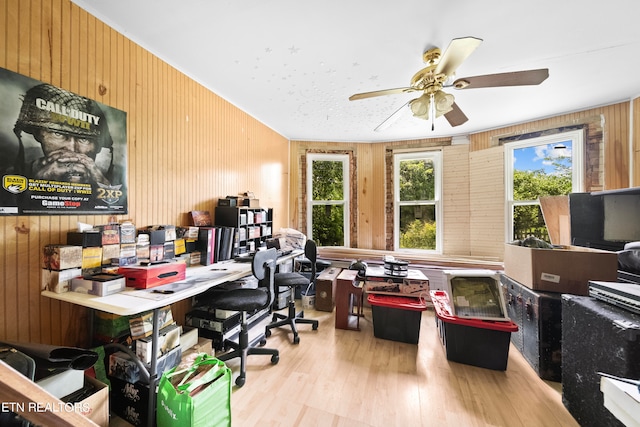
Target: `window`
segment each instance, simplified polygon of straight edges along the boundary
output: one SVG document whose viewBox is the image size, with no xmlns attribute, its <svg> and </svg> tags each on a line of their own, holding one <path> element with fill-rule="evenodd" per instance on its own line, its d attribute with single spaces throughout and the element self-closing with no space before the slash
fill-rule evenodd
<svg viewBox="0 0 640 427">
<path fill-rule="evenodd" d="M 572 192 L 582 191 L 583 181 L 583 130 L 576 130 L 553 135 L 512 142 L 505 145 L 505 153 L 507 226 L 506 237 L 508 242 L 517 239 L 521 240 L 529 236 L 534 236 L 550 242 L 538 198 L 546 196 L 566 195 Z"/>
<path fill-rule="evenodd" d="M 440 151 L 427 152 L 404 153 L 394 155 L 394 244 L 396 250 L 424 250 L 440 252 L 442 239 L 441 234 L 441 196 L 442 156 Z"/>
<path fill-rule="evenodd" d="M 313 239 L 318 246 L 349 246 L 349 156 L 345 154 L 307 154 L 307 223 L 308 237 Z"/>
</svg>

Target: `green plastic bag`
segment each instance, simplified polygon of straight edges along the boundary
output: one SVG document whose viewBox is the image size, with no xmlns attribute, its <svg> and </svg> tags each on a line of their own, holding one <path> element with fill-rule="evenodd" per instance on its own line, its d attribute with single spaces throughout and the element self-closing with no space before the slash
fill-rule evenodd
<svg viewBox="0 0 640 427">
<path fill-rule="evenodd" d="M 208 427 L 231 426 L 231 371 L 221 360 L 203 353 L 198 356 L 190 367 L 178 370 L 174 368 L 164 373 L 161 378 L 158 386 L 156 420 L 158 427 Z"/>
</svg>

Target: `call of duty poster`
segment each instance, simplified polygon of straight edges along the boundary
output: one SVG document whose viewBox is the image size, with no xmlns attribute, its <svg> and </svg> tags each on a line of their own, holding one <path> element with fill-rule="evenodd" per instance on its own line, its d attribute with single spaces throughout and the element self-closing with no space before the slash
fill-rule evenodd
<svg viewBox="0 0 640 427">
<path fill-rule="evenodd" d="M 127 214 L 126 160 L 126 113 L 52 85 L 0 68 L 0 177 L 2 181 L 0 192 L 0 215 L 37 215 L 60 214 L 76 215 L 97 214 Z"/>
</svg>

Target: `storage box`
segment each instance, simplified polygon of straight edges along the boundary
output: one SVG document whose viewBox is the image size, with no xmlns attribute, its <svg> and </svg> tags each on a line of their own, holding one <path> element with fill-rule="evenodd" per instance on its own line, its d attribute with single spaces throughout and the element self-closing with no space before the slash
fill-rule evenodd
<svg viewBox="0 0 640 427">
<path fill-rule="evenodd" d="M 455 270 L 442 270 L 447 283 L 447 290 L 452 310 L 452 314 L 460 318 L 491 320 L 509 320 L 502 286 L 500 282 L 500 276 L 496 271 L 481 269 L 459 269 Z"/>
<path fill-rule="evenodd" d="M 98 273 L 102 265 L 102 247 L 87 247 L 82 249 L 82 266 L 83 274 L 91 274 L 91 272 Z"/>
<path fill-rule="evenodd" d="M 414 269 L 408 269 L 406 277 L 387 275 L 383 267 L 373 266 L 366 269 L 366 280 L 364 284 L 364 291 L 368 293 L 374 293 L 390 295 L 424 297 L 428 299 L 429 291 L 429 283 L 428 279 L 420 270 Z"/>
<path fill-rule="evenodd" d="M 390 340 L 414 344 L 418 344 L 422 311 L 428 309 L 425 303 L 421 298 L 368 294 L 368 302 L 371 304 L 375 337 Z"/>
<path fill-rule="evenodd" d="M 129 326 L 132 338 L 134 340 L 150 336 L 153 331 L 153 311 L 149 311 L 138 315 L 130 316 L 129 321 Z M 171 306 L 166 306 L 158 310 L 158 314 L 159 320 L 158 322 L 160 329 L 174 322 L 171 309 Z"/>
<path fill-rule="evenodd" d="M 520 283 L 534 290 L 566 293 L 578 295 L 588 295 L 588 280 L 611 281 L 617 281 L 617 269 L 618 265 L 617 254 L 613 252 L 574 246 L 567 246 L 555 249 L 547 249 L 529 248 L 505 243 L 504 264 L 505 274 Z"/>
<path fill-rule="evenodd" d="M 499 321 L 467 319 L 454 316 L 450 306 L 448 296 L 445 291 L 430 291 L 432 301 L 434 305 L 436 325 L 442 343 L 445 348 L 447 360 L 494 370 L 506 371 L 511 333 L 518 330 L 517 325 L 510 321 Z"/>
<path fill-rule="evenodd" d="M 136 243 L 136 237 L 137 231 L 134 224 L 130 222 L 127 222 L 120 224 L 120 244 L 131 243 Z"/>
<path fill-rule="evenodd" d="M 107 337 L 115 338 L 129 332 L 130 324 L 129 322 L 130 316 L 122 316 L 97 310 L 94 313 L 93 326 L 94 324 L 94 333 Z"/>
<path fill-rule="evenodd" d="M 120 224 L 105 224 L 107 225 L 102 225 L 98 227 L 101 233 L 101 242 L 102 246 L 116 244 L 120 244 Z"/>
<path fill-rule="evenodd" d="M 81 401 L 74 404 L 75 412 L 81 414 L 101 427 L 109 427 L 109 390 L 107 385 L 96 379 L 85 375 L 85 386 L 91 385 L 95 392 Z"/>
<path fill-rule="evenodd" d="M 179 262 L 166 262 L 147 266 L 126 266 L 119 268 L 118 272 L 126 277 L 126 286 L 144 289 L 177 281 L 184 280 L 186 276 L 186 264 Z"/>
<path fill-rule="evenodd" d="M 148 422 L 148 413 L 149 397 L 150 393 L 149 386 L 140 382 L 130 383 L 114 377 L 109 377 L 111 384 L 110 399 L 112 412 L 136 427 L 156 424 Z"/>
<path fill-rule="evenodd" d="M 329 269 L 328 269 L 321 272 L 316 279 L 316 293 L 315 306 L 316 310 L 332 312 L 335 306 L 335 301 L 337 278 L 342 270 L 339 268 L 334 267 Z"/>
<path fill-rule="evenodd" d="M 82 246 L 66 245 L 60 245 L 48 244 L 43 249 L 43 268 L 50 270 L 61 270 L 82 267 Z"/>
<path fill-rule="evenodd" d="M 91 247 L 100 247 L 102 244 L 102 236 L 99 230 L 92 230 L 90 231 L 82 231 L 84 232 L 71 231 L 67 232 L 67 244 L 70 245 L 80 246 L 84 248 Z"/>
<path fill-rule="evenodd" d="M 518 327 L 518 331 L 511 334 L 511 341 L 514 346 L 542 379 L 561 382 L 562 374 L 562 311 L 561 294 L 549 292 L 538 292 L 526 287 L 502 274 L 501 279 L 508 300 L 507 309 L 509 317 Z"/>
<path fill-rule="evenodd" d="M 73 278 L 71 282 L 71 291 L 99 296 L 105 296 L 117 293 L 125 289 L 125 278 L 121 275 L 115 275 L 103 273 L 89 277 Z"/>
<path fill-rule="evenodd" d="M 104 245 L 102 248 L 102 264 L 111 264 L 111 259 L 120 257 L 121 249 L 120 244 L 111 244 L 109 245 Z"/>
<path fill-rule="evenodd" d="M 109 355 L 108 374 L 109 376 L 114 377 L 127 382 L 134 383 L 140 380 L 140 367 L 133 361 L 131 356 L 127 353 L 122 351 L 118 351 Z"/>
<path fill-rule="evenodd" d="M 82 272 L 81 268 L 72 268 L 58 271 L 54 270 L 42 269 L 42 274 L 41 289 L 51 291 L 57 293 L 61 293 L 69 291 L 71 287 L 71 280 L 76 277 L 81 276 Z"/>
<path fill-rule="evenodd" d="M 157 357 L 159 358 L 180 345 L 180 327 L 175 323 L 161 329 L 158 334 L 158 342 Z M 145 364 L 150 364 L 152 356 L 152 337 L 147 337 L 136 340 L 135 345 L 137 357 Z"/>
</svg>

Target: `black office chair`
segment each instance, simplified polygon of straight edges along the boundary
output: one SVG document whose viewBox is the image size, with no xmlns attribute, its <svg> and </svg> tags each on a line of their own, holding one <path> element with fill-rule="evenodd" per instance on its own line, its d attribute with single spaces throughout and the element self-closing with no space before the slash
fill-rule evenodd
<svg viewBox="0 0 640 427">
<path fill-rule="evenodd" d="M 211 298 L 207 300 L 210 306 L 222 309 L 241 312 L 241 327 L 238 343 L 225 339 L 224 348 L 230 347 L 234 350 L 218 356 L 219 360 L 226 361 L 240 356 L 240 373 L 235 382 L 238 387 L 243 387 L 246 377 L 246 359 L 248 355 L 254 354 L 271 355 L 271 364 L 277 364 L 279 360 L 279 351 L 275 349 L 260 348 L 256 345 L 265 346 L 266 339 L 263 333 L 250 342 L 248 336 L 247 312 L 263 309 L 272 305 L 274 298 L 274 275 L 276 264 L 277 252 L 274 248 L 264 251 L 257 251 L 254 256 L 252 264 L 252 273 L 258 280 L 258 287 L 254 289 L 241 288 L 211 293 Z"/>
<path fill-rule="evenodd" d="M 311 263 L 311 274 L 310 279 L 301 274 L 296 272 L 276 273 L 274 277 L 275 287 L 288 287 L 292 289 L 292 295 L 295 287 L 303 287 L 306 289 L 311 283 L 315 284 L 316 276 L 317 246 L 313 240 L 307 240 L 305 246 L 305 256 Z M 318 330 L 318 320 L 308 319 L 304 319 L 304 310 L 296 313 L 295 300 L 293 297 L 289 302 L 287 315 L 276 313 L 273 314 L 272 322 L 266 326 L 265 334 L 268 338 L 271 334 L 271 329 L 276 327 L 289 326 L 293 332 L 293 344 L 299 344 L 299 338 L 296 324 L 299 323 L 311 324 L 313 330 Z"/>
</svg>

